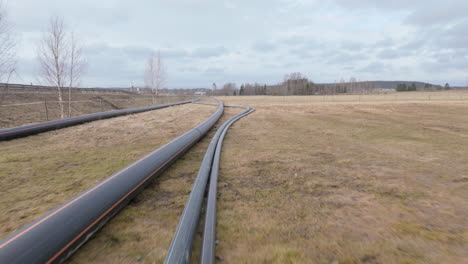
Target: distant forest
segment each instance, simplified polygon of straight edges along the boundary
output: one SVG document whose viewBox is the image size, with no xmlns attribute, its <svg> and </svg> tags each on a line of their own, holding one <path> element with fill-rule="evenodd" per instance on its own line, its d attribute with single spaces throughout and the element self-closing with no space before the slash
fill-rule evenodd
<svg viewBox="0 0 468 264">
<path fill-rule="evenodd" d="M 371 93 L 376 92 L 395 91 L 412 91 L 435 90 L 441 90 L 450 88 L 447 83 L 445 87 L 422 82 L 398 81 L 358 81 L 353 77 L 347 83 L 343 80 L 337 83 L 314 83 L 299 73 L 293 73 L 285 76 L 284 81 L 275 85 L 269 85 L 256 83 L 252 84 L 247 83 L 241 85 L 238 91 L 232 83 L 226 85 L 217 93 L 229 95 L 279 95 L 283 96 L 290 95 L 317 95 L 350 94 Z"/>
</svg>

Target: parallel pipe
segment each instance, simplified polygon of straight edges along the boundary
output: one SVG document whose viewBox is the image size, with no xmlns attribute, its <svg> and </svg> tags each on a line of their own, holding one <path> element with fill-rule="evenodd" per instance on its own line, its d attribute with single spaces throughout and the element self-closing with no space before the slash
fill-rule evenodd
<svg viewBox="0 0 468 264">
<path fill-rule="evenodd" d="M 218 174 L 219 170 L 222 146 L 224 138 L 230 126 L 239 119 L 255 111 L 255 108 L 245 107 L 238 107 L 246 109 L 245 111 L 235 116 L 226 122 L 227 123 L 217 143 L 216 149 L 210 175 L 208 194 L 204 224 L 204 228 L 202 238 L 202 242 L 200 258 L 200 263 L 207 264 L 215 263 L 216 220 L 216 205 Z"/>
<path fill-rule="evenodd" d="M 9 128 L 4 129 L 0 129 L 0 141 L 23 137 L 57 129 L 63 128 L 80 124 L 97 120 L 111 118 L 131 114 L 154 110 L 168 107 L 183 104 L 191 103 L 198 100 L 190 100 L 188 101 L 183 101 L 172 103 L 157 105 L 146 107 L 134 108 L 101 112 L 66 118 L 58 120 L 47 121 L 45 122 Z"/>
<path fill-rule="evenodd" d="M 0 242 L 0 263 L 61 263 L 69 257 L 99 229 L 116 214 L 145 187 L 168 167 L 180 156 L 210 130 L 223 113 L 223 103 L 219 102 L 218 110 L 208 119 L 196 127 L 116 173 L 112 175 L 30 224 L 21 229 Z"/>
<path fill-rule="evenodd" d="M 199 221 L 200 213 L 203 201 L 203 198 L 211 169 L 216 148 L 219 140 L 226 127 L 232 123 L 229 121 L 236 120 L 246 113 L 242 113 L 237 115 L 221 125 L 213 137 L 208 147 L 199 170 L 187 202 L 178 225 L 177 229 L 172 241 L 167 255 L 165 261 L 166 264 L 182 263 L 189 263 L 195 234 Z"/>
</svg>

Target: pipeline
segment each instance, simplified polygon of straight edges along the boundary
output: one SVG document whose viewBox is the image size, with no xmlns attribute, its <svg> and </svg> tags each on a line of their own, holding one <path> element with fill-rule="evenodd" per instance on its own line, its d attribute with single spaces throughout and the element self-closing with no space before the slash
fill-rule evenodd
<svg viewBox="0 0 468 264">
<path fill-rule="evenodd" d="M 204 228 L 202 236 L 202 242 L 200 258 L 200 263 L 207 264 L 215 263 L 216 220 L 216 209 L 217 185 L 221 154 L 222 146 L 224 138 L 230 126 L 239 119 L 255 111 L 255 108 L 247 107 L 241 107 L 247 110 L 235 116 L 228 121 L 218 141 L 211 170 L 208 193 L 208 196 L 206 204 L 206 210 L 204 222 Z"/>
<path fill-rule="evenodd" d="M 97 120 L 105 119 L 148 111 L 164 108 L 177 105 L 191 103 L 200 99 L 157 105 L 147 107 L 133 108 L 94 113 L 56 120 L 48 121 L 40 123 L 26 125 L 4 129 L 0 129 L 0 141 L 3 141 L 27 136 L 58 129 L 76 125 Z"/>
<path fill-rule="evenodd" d="M 194 128 L 165 145 L 159 148 L 95 185 L 28 225 L 6 238 L 0 242 L 0 263 L 61 263 L 69 257 L 98 230 L 116 214 L 144 188 L 167 168 L 180 156 L 193 145 L 211 129 L 223 113 L 223 102 L 218 100 L 218 108 L 212 116 Z"/>
<path fill-rule="evenodd" d="M 212 166 L 219 142 L 222 136 L 231 124 L 242 117 L 250 113 L 254 109 L 248 108 L 245 112 L 238 114 L 222 124 L 213 137 L 208 147 L 196 178 L 191 192 L 185 207 L 175 234 L 172 241 L 167 255 L 165 261 L 166 264 L 182 263 L 189 263 L 195 234 L 198 224 L 204 195 L 210 172 L 213 171 Z M 215 218 L 215 213 L 210 212 Z M 221 147 L 219 144 L 219 152 L 221 151 Z M 214 228 L 213 230 L 213 237 L 214 235 Z"/>
</svg>

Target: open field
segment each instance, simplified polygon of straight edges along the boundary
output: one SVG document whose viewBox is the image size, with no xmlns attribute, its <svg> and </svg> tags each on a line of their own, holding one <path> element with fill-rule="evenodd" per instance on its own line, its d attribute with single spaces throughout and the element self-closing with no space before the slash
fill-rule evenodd
<svg viewBox="0 0 468 264">
<path fill-rule="evenodd" d="M 329 263 L 336 259 L 340 263 L 462 263 L 468 260 L 467 245 L 468 167 L 468 102 L 412 103 L 332 103 L 300 105 L 284 104 L 263 98 L 257 101 L 253 98 L 224 98 L 228 104 L 249 104 L 258 108 L 255 114 L 239 123 L 237 128 L 229 132 L 223 153 L 219 187 L 218 235 L 220 239 L 218 253 L 231 263 Z"/>
<path fill-rule="evenodd" d="M 216 254 L 223 258 L 223 263 L 330 263 L 335 260 L 341 263 L 462 263 L 467 261 L 468 179 L 468 97 L 466 92 L 400 93 L 401 98 L 361 96 L 353 100 L 346 96 L 336 96 L 334 100 L 319 101 L 316 96 L 279 97 L 263 96 L 221 98 L 227 104 L 255 106 L 257 111 L 234 124 L 226 136 L 222 157 L 219 183 L 217 228 L 219 240 Z M 94 122 L 21 139 L 0 143 L 0 209 L 5 213 L 0 216 L 0 239 L 76 194 L 206 119 L 216 108 L 202 105 L 184 105 L 135 115 Z M 211 136 L 212 132 L 163 174 L 70 259 L 70 263 L 162 263 L 170 243 L 203 155 Z M 221 122 L 241 110 L 227 108 Z M 175 121 L 182 121 L 176 128 Z"/>
<path fill-rule="evenodd" d="M 3 128 L 58 119 L 60 118 L 60 111 L 56 93 L 18 93 L 11 92 L 7 93 L 0 93 L 1 102 L 0 107 L 0 128 Z M 151 95 L 136 94 L 86 93 L 75 93 L 72 95 L 71 112 L 71 116 L 75 116 L 80 115 L 104 111 L 136 107 L 142 107 L 152 105 L 152 99 Z M 160 104 L 173 102 L 193 99 L 195 97 L 189 96 L 159 96 L 156 101 L 156 104 Z M 63 97 L 67 102 L 64 103 L 66 115 L 68 113 L 68 93 Z"/>
<path fill-rule="evenodd" d="M 292 104 L 296 105 L 300 104 L 347 103 L 381 103 L 385 102 L 392 103 L 427 102 L 445 102 L 468 101 L 468 89 L 464 89 L 462 90 L 436 91 L 428 92 L 392 92 L 369 94 L 352 94 L 330 95 L 298 96 L 243 96 L 241 101 L 246 104 L 262 105 L 269 104 Z M 234 98 L 232 97 L 223 97 L 226 98 Z"/>
</svg>

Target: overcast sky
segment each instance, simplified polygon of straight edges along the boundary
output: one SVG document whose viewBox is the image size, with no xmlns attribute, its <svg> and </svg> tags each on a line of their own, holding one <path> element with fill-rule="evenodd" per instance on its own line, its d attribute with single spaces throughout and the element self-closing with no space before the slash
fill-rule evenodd
<svg viewBox="0 0 468 264">
<path fill-rule="evenodd" d="M 331 82 L 353 76 L 359 80 L 404 80 L 425 81 L 440 84 L 465 85 L 468 77 L 468 0 L 389 0 L 385 1 L 369 0 L 186 0 L 40 0 L 8 0 L 6 4 L 10 20 L 20 40 L 19 55 L 19 73 L 21 77 L 17 82 L 36 83 L 37 62 L 36 57 L 36 46 L 51 16 L 62 16 L 68 28 L 75 31 L 85 45 L 84 53 L 90 63 L 82 86 L 129 87 L 132 81 L 137 85 L 142 85 L 145 61 L 152 50 L 160 50 L 168 69 L 168 88 L 209 87 L 211 83 L 235 82 L 239 84 L 245 82 L 278 83 L 286 73 L 301 72 L 315 82 Z"/>
</svg>

